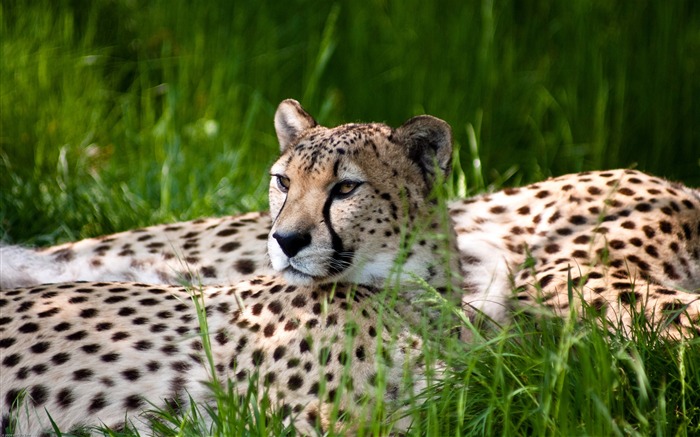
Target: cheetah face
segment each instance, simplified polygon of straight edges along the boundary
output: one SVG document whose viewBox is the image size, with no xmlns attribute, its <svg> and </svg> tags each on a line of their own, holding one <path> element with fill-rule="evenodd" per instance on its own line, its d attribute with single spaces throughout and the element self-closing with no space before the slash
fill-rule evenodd
<svg viewBox="0 0 700 437">
<path fill-rule="evenodd" d="M 426 221 L 431 210 L 428 198 L 438 174 L 447 175 L 450 167 L 452 146 L 450 126 L 443 121 L 429 116 L 414 117 L 396 130 L 382 124 L 347 124 L 332 128 L 321 127 L 295 100 L 285 100 L 280 104 L 275 116 L 275 126 L 282 154 L 271 169 L 269 196 L 273 224 L 268 239 L 268 250 L 273 268 L 282 273 L 291 284 L 308 284 L 340 281 L 379 286 L 390 276 L 407 231 Z M 435 275 L 435 246 L 422 241 L 410 248 L 402 265 L 402 278 L 415 274 L 430 281 Z"/>
</svg>

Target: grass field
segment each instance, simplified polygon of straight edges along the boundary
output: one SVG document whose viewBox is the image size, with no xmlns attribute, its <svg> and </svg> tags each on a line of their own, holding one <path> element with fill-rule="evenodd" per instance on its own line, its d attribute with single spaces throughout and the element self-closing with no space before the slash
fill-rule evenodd
<svg viewBox="0 0 700 437">
<path fill-rule="evenodd" d="M 355 121 L 383 121 L 396 126 L 415 114 L 430 113 L 452 124 L 465 179 L 454 180 L 454 196 L 531 182 L 573 171 L 631 166 L 700 187 L 700 3 L 691 1 L 610 2 L 602 0 L 530 1 L 295 1 L 285 2 L 80 0 L 7 1 L 0 3 L 0 241 L 41 246 L 145 225 L 266 208 L 267 168 L 278 153 L 271 117 L 282 98 L 296 98 L 324 125 Z M 469 350 L 453 341 L 439 349 L 453 369 L 443 386 L 427 394 L 431 401 L 415 407 L 416 435 L 692 435 L 700 433 L 700 351 L 697 343 L 675 345 L 640 334 L 631 340 L 609 334 L 592 323 L 534 322 L 523 316 L 513 332 L 504 333 Z M 243 406 L 233 412 L 253 435 L 280 434 L 280 423 L 269 423 Z M 370 424 L 370 432 L 382 433 L 378 420 Z M 241 429 L 221 428 L 240 436 Z"/>
</svg>

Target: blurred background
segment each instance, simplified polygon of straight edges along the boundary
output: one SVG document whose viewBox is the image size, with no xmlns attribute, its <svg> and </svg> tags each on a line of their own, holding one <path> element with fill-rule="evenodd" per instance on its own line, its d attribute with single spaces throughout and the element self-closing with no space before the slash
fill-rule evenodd
<svg viewBox="0 0 700 437">
<path fill-rule="evenodd" d="M 355 121 L 381 121 L 396 127 L 413 115 L 428 113 L 447 120 L 453 127 L 460 165 L 452 185 L 453 195 L 467 195 L 582 170 L 633 167 L 700 187 L 700 1 L 605 0 L 437 1 L 281 1 L 73 0 L 21 1 L 3 0 L 0 6 L 0 239 L 7 242 L 43 245 L 157 223 L 267 208 L 267 170 L 278 152 L 272 119 L 277 104 L 284 98 L 295 98 L 324 125 Z"/>
</svg>

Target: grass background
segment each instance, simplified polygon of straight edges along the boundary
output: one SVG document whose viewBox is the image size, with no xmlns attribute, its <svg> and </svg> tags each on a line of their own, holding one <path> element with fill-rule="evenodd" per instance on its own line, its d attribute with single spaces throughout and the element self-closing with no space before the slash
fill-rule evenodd
<svg viewBox="0 0 700 437">
<path fill-rule="evenodd" d="M 583 170 L 632 166 L 700 187 L 700 2 L 658 1 L 611 2 L 606 0 L 448 1 L 219 1 L 49 0 L 23 1 L 3 0 L 0 8 L 0 240 L 40 246 L 162 222 L 266 208 L 267 169 L 278 151 L 271 117 L 282 98 L 297 98 L 324 125 L 353 121 L 383 121 L 395 126 L 414 115 L 428 112 L 452 124 L 465 179 L 457 184 L 456 194 L 467 194 L 540 180 L 548 176 Z M 442 389 L 428 394 L 432 400 L 416 409 L 416 435 L 692 435 L 700 432 L 700 350 L 697 343 L 674 345 L 641 334 L 630 340 L 598 330 L 594 324 L 536 323 L 524 318 L 516 328 L 466 352 L 459 344 L 447 348 L 453 370 Z M 261 435 L 278 433 L 281 426 L 243 408 L 241 415 Z"/>
<path fill-rule="evenodd" d="M 296 98 L 325 125 L 354 121 L 383 121 L 395 126 L 414 115 L 428 112 L 452 124 L 469 193 L 506 185 L 517 185 L 568 172 L 631 166 L 698 186 L 700 178 L 700 3 L 689 1 L 610 2 L 603 0 L 543 1 L 416 1 L 277 1 L 188 3 L 182 1 L 82 0 L 6 1 L 0 5 L 1 40 L 0 95 L 0 237 L 6 241 L 45 244 L 92 236 L 152 223 L 266 208 L 266 171 L 278 151 L 271 119 L 277 104 L 286 97 Z"/>
</svg>

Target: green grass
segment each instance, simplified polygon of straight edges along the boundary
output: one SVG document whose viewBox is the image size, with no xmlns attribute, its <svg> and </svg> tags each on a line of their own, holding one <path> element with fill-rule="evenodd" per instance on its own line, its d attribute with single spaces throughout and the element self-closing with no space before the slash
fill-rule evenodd
<svg viewBox="0 0 700 437">
<path fill-rule="evenodd" d="M 515 328 L 469 350 L 457 358 L 454 367 L 442 389 L 435 393 L 434 422 L 427 421 L 426 430 L 433 435 L 642 435 L 695 435 L 698 431 L 698 410 L 700 395 L 695 389 L 700 373 L 697 363 L 698 344 L 677 346 L 644 337 L 630 341 L 600 330 L 593 322 L 568 323 L 557 320 L 537 321 L 517 319 Z"/>
<path fill-rule="evenodd" d="M 415 114 L 430 113 L 452 124 L 460 161 L 451 192 L 462 195 L 540 180 L 548 176 L 583 170 L 633 166 L 696 186 L 700 185 L 700 88 L 698 58 L 700 51 L 700 3 L 689 1 L 610 2 L 605 0 L 440 2 L 417 1 L 207 2 L 100 0 L 50 0 L 29 2 L 8 0 L 0 3 L 0 241 L 45 245 L 157 223 L 266 208 L 267 169 L 278 151 L 271 120 L 277 103 L 288 96 L 299 100 L 327 126 L 349 121 L 383 121 L 396 126 Z M 693 435 L 700 432 L 700 348 L 697 343 L 675 344 L 642 335 L 626 340 L 586 322 L 579 324 L 520 316 L 515 327 L 468 348 L 449 339 L 426 355 L 446 358 L 452 370 L 443 382 L 424 395 L 431 400 L 415 406 L 415 435 Z M 223 389 L 216 393 L 239 428 L 217 428 L 221 435 L 265 435 L 283 432 L 279 420 Z M 197 429 L 197 423 L 184 426 L 183 435 Z M 368 429 L 383 430 L 375 420 Z"/>
<path fill-rule="evenodd" d="M 209 2 L 206 6 L 177 1 L 84 1 L 52 0 L 28 2 L 7 0 L 0 5 L 0 237 L 7 241 L 47 244 L 172 220 L 266 208 L 266 170 L 278 151 L 271 120 L 277 103 L 288 96 L 300 100 L 321 122 L 330 125 L 350 121 L 384 121 L 396 126 L 417 113 L 431 113 L 451 123 L 466 173 L 466 193 L 539 180 L 548 176 L 589 169 L 631 166 L 700 186 L 700 85 L 697 58 L 700 48 L 700 9 L 696 2 L 611 2 L 600 0 L 504 2 L 349 2 Z"/>
</svg>

